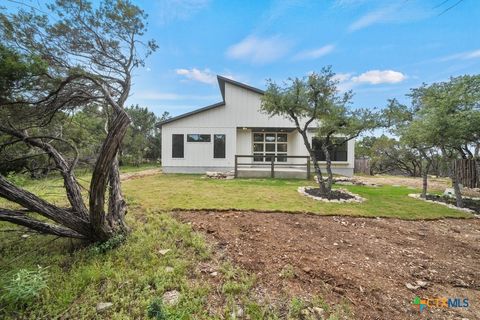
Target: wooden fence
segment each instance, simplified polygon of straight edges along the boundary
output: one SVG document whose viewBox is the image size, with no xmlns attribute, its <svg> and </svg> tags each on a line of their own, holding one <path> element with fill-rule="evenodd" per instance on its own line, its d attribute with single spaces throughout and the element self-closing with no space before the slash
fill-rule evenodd
<svg viewBox="0 0 480 320">
<path fill-rule="evenodd" d="M 480 173 L 479 175 L 480 169 L 480 162 L 472 159 L 459 159 L 454 162 L 454 166 L 458 181 L 460 183 L 465 187 L 472 188 L 480 188 Z"/>
<path fill-rule="evenodd" d="M 354 173 L 357 174 L 364 174 L 369 175 L 371 174 L 370 167 L 370 159 L 355 159 L 354 164 Z"/>
</svg>

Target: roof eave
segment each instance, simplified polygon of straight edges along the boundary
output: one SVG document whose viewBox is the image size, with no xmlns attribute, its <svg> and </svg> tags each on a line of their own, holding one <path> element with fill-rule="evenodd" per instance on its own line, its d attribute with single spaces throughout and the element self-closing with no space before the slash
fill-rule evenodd
<svg viewBox="0 0 480 320">
<path fill-rule="evenodd" d="M 159 128 L 166 124 L 185 118 L 198 113 L 219 107 L 224 106 L 225 102 L 223 101 L 221 102 L 215 103 L 199 109 L 174 117 L 165 120 L 157 123 L 156 126 Z"/>
</svg>

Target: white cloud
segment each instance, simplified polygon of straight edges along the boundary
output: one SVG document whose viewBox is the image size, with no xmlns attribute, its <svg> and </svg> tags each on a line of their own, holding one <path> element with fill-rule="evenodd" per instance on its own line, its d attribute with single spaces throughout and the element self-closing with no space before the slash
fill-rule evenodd
<svg viewBox="0 0 480 320">
<path fill-rule="evenodd" d="M 480 49 L 479 49 L 477 50 L 476 50 L 465 52 L 455 54 L 438 59 L 438 61 L 442 61 L 442 62 L 446 61 L 457 60 L 466 60 L 480 58 Z"/>
<path fill-rule="evenodd" d="M 432 16 L 434 13 L 428 6 L 426 3 L 419 1 L 399 1 L 391 2 L 383 1 L 379 7 L 366 13 L 349 25 L 348 30 L 350 32 L 354 32 L 372 25 L 382 23 L 401 23 L 424 19 Z"/>
<path fill-rule="evenodd" d="M 372 70 L 362 73 L 356 77 L 351 73 L 339 73 L 335 75 L 335 80 L 339 81 L 337 87 L 340 92 L 345 92 L 353 88 L 363 84 L 377 85 L 382 84 L 393 84 L 401 82 L 408 78 L 407 76 L 400 72 L 391 70 Z"/>
<path fill-rule="evenodd" d="M 279 36 L 275 36 L 267 38 L 261 38 L 254 36 L 248 36 L 238 43 L 228 48 L 226 55 L 230 58 L 247 61 L 259 64 L 268 63 L 277 60 L 286 54 L 289 50 L 291 46 L 291 42 Z"/>
<path fill-rule="evenodd" d="M 340 82 L 344 82 L 351 79 L 352 75 L 351 73 L 336 73 L 334 77 L 335 80 Z"/>
<path fill-rule="evenodd" d="M 176 74 L 183 76 L 188 79 L 208 84 L 215 84 L 217 80 L 216 75 L 212 73 L 209 69 L 204 69 L 203 71 L 196 68 L 191 68 L 193 69 L 177 69 L 175 70 Z"/>
<path fill-rule="evenodd" d="M 335 45 L 331 44 L 322 47 L 310 50 L 303 51 L 298 53 L 294 58 L 294 59 L 299 60 L 313 59 L 317 59 L 330 53 L 335 49 Z"/>
<path fill-rule="evenodd" d="M 350 25 L 348 29 L 351 32 L 356 31 L 377 23 L 382 22 L 383 22 L 388 19 L 388 17 L 391 12 L 393 8 L 392 5 L 391 7 L 381 8 L 370 12 L 364 15 L 355 21 L 351 24 Z"/>
<path fill-rule="evenodd" d="M 354 83 L 367 83 L 377 85 L 375 84 L 390 83 L 398 83 L 404 81 L 407 77 L 402 73 L 397 71 L 389 70 L 370 70 L 359 75 L 351 78 Z"/>
<path fill-rule="evenodd" d="M 156 2 L 159 18 L 159 23 L 167 23 L 176 20 L 185 20 L 208 6 L 211 0 L 158 0 Z"/>
</svg>

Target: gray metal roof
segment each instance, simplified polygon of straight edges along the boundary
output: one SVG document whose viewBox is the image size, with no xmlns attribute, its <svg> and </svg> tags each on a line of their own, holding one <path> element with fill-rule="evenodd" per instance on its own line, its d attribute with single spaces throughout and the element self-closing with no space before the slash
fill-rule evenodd
<svg viewBox="0 0 480 320">
<path fill-rule="evenodd" d="M 217 78 L 222 96 L 223 101 L 186 113 L 163 121 L 156 124 L 157 127 L 160 127 L 165 124 L 170 123 L 183 118 L 212 109 L 226 105 L 225 104 L 225 83 L 227 82 L 231 84 L 259 94 L 264 94 L 263 90 L 256 88 L 234 80 L 218 75 L 217 74 Z"/>
</svg>

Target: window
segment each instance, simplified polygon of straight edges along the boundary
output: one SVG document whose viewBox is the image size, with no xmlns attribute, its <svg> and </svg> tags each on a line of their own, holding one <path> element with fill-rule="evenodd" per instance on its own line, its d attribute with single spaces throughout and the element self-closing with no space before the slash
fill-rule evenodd
<svg viewBox="0 0 480 320">
<path fill-rule="evenodd" d="M 187 142 L 211 142 L 211 135 L 207 134 L 188 134 L 187 137 Z"/>
<path fill-rule="evenodd" d="M 184 135 L 182 134 L 172 134 L 172 158 L 184 158 Z"/>
<path fill-rule="evenodd" d="M 348 142 L 344 142 L 344 143 L 330 147 L 330 155 L 331 161 L 347 161 L 348 147 Z M 322 140 L 314 137 L 312 140 L 312 146 L 315 152 L 318 161 L 327 161 L 324 153 L 322 150 Z M 339 143 L 338 139 L 334 139 L 333 142 L 335 143 Z"/>
<path fill-rule="evenodd" d="M 287 133 L 253 133 L 253 148 L 254 162 L 270 162 L 274 156 L 276 162 L 287 162 Z"/>
<path fill-rule="evenodd" d="M 226 139 L 225 134 L 215 134 L 214 137 L 214 158 L 225 158 L 225 147 Z"/>
</svg>

